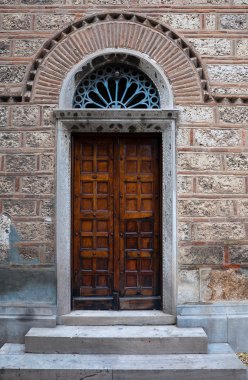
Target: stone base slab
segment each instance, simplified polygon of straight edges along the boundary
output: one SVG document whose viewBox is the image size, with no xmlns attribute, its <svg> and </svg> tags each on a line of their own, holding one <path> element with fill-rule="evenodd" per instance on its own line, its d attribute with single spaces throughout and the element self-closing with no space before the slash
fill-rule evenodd
<svg viewBox="0 0 248 380">
<path fill-rule="evenodd" d="M 117 326 L 56 326 L 56 328 L 32 328 L 25 337 L 26 352 L 33 353 L 59 353 L 63 354 L 67 353 L 88 354 L 125 354 L 129 355 L 144 354 L 166 354 L 189 353 L 207 353 L 207 347 L 208 341 L 207 336 L 201 328 L 189 329 L 179 328 L 175 326 L 127 326 L 119 325 Z"/>
<path fill-rule="evenodd" d="M 44 380 L 67 380 L 72 377 L 75 380 L 81 380 L 82 378 L 91 377 L 97 380 L 167 380 L 183 380 L 187 379 L 196 380 L 202 379 L 203 380 L 246 380 L 247 369 L 237 358 L 233 353 L 221 354 L 209 354 L 157 355 L 82 355 L 40 354 L 30 354 L 24 353 L 24 345 L 21 353 L 20 345 L 15 349 L 11 349 L 9 344 L 7 349 L 3 347 L 0 351 L 0 366 L 1 380 L 31 380 L 35 379 Z"/>
</svg>

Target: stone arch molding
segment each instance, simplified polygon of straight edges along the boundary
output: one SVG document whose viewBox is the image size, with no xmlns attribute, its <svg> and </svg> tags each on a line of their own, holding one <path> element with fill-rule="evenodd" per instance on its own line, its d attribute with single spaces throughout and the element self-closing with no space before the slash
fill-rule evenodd
<svg viewBox="0 0 248 380">
<path fill-rule="evenodd" d="M 91 17 L 75 22 L 57 34 L 45 44 L 35 59 L 28 75 L 26 90 L 24 96 L 26 101 L 42 102 L 58 104 L 62 85 L 68 73 L 86 57 L 100 51 L 111 49 L 118 51 L 118 49 L 126 49 L 146 56 L 160 68 L 171 84 L 175 104 L 194 103 L 201 103 L 210 99 L 206 77 L 205 73 L 198 56 L 188 44 L 170 28 L 151 19 L 142 16 L 121 13 L 123 14 L 103 14 Z"/>
</svg>

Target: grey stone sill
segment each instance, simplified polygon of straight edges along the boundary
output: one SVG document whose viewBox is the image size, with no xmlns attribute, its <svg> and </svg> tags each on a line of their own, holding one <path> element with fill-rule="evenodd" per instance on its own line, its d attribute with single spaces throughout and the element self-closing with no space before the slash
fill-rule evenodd
<svg viewBox="0 0 248 380">
<path fill-rule="evenodd" d="M 62 110 L 54 110 L 54 114 L 57 119 L 64 120 L 71 120 L 71 119 L 79 121 L 92 121 L 96 120 L 117 121 L 127 122 L 134 121 L 141 121 L 146 122 L 150 121 L 157 122 L 167 120 L 176 119 L 178 115 L 179 111 L 174 109 L 168 110 L 143 110 L 139 110 L 107 109 L 103 110 L 99 109 L 66 109 Z"/>
<path fill-rule="evenodd" d="M 213 315 L 218 314 L 216 315 L 246 314 L 248 318 L 248 300 L 238 302 L 236 301 L 230 302 L 232 301 L 226 301 L 221 303 L 207 304 L 183 304 L 177 306 L 177 315 L 182 315 L 180 316 L 187 315 L 204 315 L 209 314 Z"/>
</svg>

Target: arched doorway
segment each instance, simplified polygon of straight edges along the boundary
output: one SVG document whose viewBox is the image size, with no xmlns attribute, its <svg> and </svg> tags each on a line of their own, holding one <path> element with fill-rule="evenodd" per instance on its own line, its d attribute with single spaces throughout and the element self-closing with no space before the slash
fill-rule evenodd
<svg viewBox="0 0 248 380">
<path fill-rule="evenodd" d="M 57 119 L 57 177 L 56 181 L 57 195 L 56 234 L 57 272 L 57 314 L 62 315 L 71 312 L 71 206 L 72 193 L 71 182 L 71 151 L 73 134 L 100 133 L 130 133 L 145 134 L 153 132 L 161 135 L 162 144 L 161 155 L 162 168 L 161 173 L 161 189 L 162 261 L 161 280 L 162 310 L 175 315 L 176 301 L 176 219 L 175 122 L 177 112 L 174 108 L 174 103 L 201 102 L 207 97 L 204 71 L 197 56 L 181 37 L 167 27 L 151 20 L 136 16 L 110 14 L 112 15 L 102 15 L 77 22 L 54 37 L 52 42 L 37 57 L 28 78 L 26 97 L 35 102 L 42 100 L 54 104 L 59 104 L 59 110 L 54 112 Z M 119 60 L 123 54 L 138 62 L 136 66 L 152 80 L 159 92 L 161 109 L 72 109 L 72 100 L 78 82 L 85 73 L 81 70 L 90 68 L 110 54 L 117 54 Z M 175 61 L 180 63 L 181 70 L 177 72 Z M 68 51 L 68 59 L 64 59 L 64 51 Z M 59 61 L 60 70 L 56 69 Z"/>
</svg>

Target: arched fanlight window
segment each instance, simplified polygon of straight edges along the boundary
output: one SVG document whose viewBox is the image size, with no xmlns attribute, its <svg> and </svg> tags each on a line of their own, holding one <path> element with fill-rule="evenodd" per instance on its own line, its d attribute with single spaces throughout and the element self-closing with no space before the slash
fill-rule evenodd
<svg viewBox="0 0 248 380">
<path fill-rule="evenodd" d="M 78 108 L 82 109 L 87 108 L 94 108 L 107 109 L 111 108 L 118 109 L 160 109 L 160 100 L 157 88 L 148 76 L 139 70 L 131 66 L 123 64 L 108 64 L 93 71 L 81 80 L 76 89 L 73 99 L 73 108 Z"/>
</svg>

